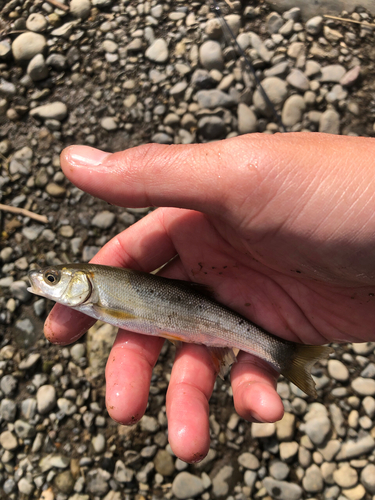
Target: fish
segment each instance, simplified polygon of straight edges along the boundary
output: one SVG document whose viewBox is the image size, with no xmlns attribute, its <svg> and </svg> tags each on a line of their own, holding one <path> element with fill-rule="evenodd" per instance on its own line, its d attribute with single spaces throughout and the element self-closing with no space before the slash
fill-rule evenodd
<svg viewBox="0 0 375 500">
<path fill-rule="evenodd" d="M 308 395 L 317 397 L 315 383 L 311 375 L 311 369 L 316 362 L 329 356 L 332 351 L 331 347 L 300 344 L 281 339 L 258 326 L 245 317 L 215 300 L 213 293 L 207 286 L 197 283 L 172 279 L 131 269 L 84 263 L 51 266 L 40 269 L 31 270 L 28 274 L 31 286 L 28 291 L 72 308 L 94 318 L 118 327 L 142 334 L 163 337 L 175 343 L 185 342 L 206 345 L 210 351 L 217 372 L 222 376 L 227 367 L 236 361 L 235 349 L 251 353 L 269 364 L 277 371 Z"/>
</svg>

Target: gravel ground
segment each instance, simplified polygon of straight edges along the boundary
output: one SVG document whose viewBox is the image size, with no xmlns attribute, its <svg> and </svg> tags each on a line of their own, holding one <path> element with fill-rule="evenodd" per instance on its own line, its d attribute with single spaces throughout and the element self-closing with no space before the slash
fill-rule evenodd
<svg viewBox="0 0 375 500">
<path fill-rule="evenodd" d="M 68 183 L 59 169 L 59 154 L 66 145 L 81 143 L 113 151 L 153 141 L 165 144 L 203 142 L 251 132 L 277 133 L 278 129 L 251 78 L 246 72 L 209 6 L 205 2 L 149 1 L 74 0 L 60 8 L 43 1 L 13 0 L 2 5 L 0 55 L 0 203 L 46 216 L 44 223 L 29 216 L 0 210 L 1 239 L 0 266 L 0 498 L 32 498 L 64 500 L 174 498 L 230 499 L 271 498 L 286 500 L 313 498 L 348 500 L 375 499 L 375 343 L 336 345 L 334 357 L 314 370 L 320 398 L 314 402 L 282 379 L 278 385 L 287 413 L 277 424 L 248 424 L 235 414 L 229 382 L 218 381 L 211 402 L 211 448 L 207 458 L 193 467 L 175 458 L 168 444 L 164 397 L 175 350 L 167 343 L 155 369 L 146 416 L 133 427 L 121 427 L 110 419 L 105 410 L 104 365 L 115 331 L 107 325 L 94 326 L 83 340 L 66 349 L 51 345 L 42 336 L 43 319 L 52 305 L 27 293 L 25 277 L 27 270 L 43 264 L 89 260 L 107 240 L 146 214 L 150 209 L 121 210 L 92 198 Z M 375 48 L 371 13 L 358 7 L 354 13 L 330 12 L 352 22 L 329 19 L 294 8 L 280 15 L 272 10 L 279 2 L 234 2 L 221 6 L 240 46 L 248 53 L 266 90 L 288 130 L 374 136 L 375 108 Z"/>
</svg>

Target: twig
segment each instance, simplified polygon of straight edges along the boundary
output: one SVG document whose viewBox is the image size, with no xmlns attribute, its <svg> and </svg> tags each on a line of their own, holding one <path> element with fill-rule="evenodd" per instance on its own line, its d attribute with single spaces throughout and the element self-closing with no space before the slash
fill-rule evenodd
<svg viewBox="0 0 375 500">
<path fill-rule="evenodd" d="M 360 21 L 354 20 L 347 18 L 342 18 L 330 15 L 325 15 L 322 17 L 326 18 L 344 22 L 348 22 L 365 26 L 371 27 L 375 27 L 375 24 L 368 23 L 367 21 Z"/>
<path fill-rule="evenodd" d="M 47 0 L 47 2 L 62 10 L 67 11 L 69 11 L 69 7 L 68 6 L 63 4 L 57 0 Z"/>
<path fill-rule="evenodd" d="M 20 214 L 29 217 L 42 223 L 48 223 L 48 219 L 46 216 L 40 215 L 23 208 L 18 207 L 14 207 L 2 204 L 0 204 L 0 210 L 1 210 L 17 214 Z"/>
</svg>

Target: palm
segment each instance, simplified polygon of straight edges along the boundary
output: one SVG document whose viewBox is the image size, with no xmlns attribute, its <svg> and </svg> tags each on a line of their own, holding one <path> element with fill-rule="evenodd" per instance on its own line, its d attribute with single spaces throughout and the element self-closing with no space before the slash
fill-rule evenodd
<svg viewBox="0 0 375 500">
<path fill-rule="evenodd" d="M 282 241 L 270 247 L 267 241 L 253 243 L 249 230 L 233 230 L 232 226 L 214 217 L 209 217 L 197 212 L 179 211 L 177 219 L 173 209 L 165 209 L 163 215 L 164 220 L 179 256 L 179 261 L 172 266 L 184 269 L 178 277 L 207 284 L 213 288 L 218 299 L 269 331 L 289 340 L 313 344 L 344 340 L 360 341 L 372 334 L 375 317 L 373 287 L 364 286 L 360 283 L 348 284 L 348 277 L 333 276 L 334 264 L 329 267 L 330 273 L 320 272 L 317 278 L 311 280 L 314 268 L 315 249 L 302 255 L 293 242 L 289 245 Z M 284 255 L 280 252 L 283 247 Z"/>
</svg>

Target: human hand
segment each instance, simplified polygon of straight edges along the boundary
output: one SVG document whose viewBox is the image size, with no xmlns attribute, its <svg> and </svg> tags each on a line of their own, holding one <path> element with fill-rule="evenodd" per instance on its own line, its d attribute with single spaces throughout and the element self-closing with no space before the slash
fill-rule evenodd
<svg viewBox="0 0 375 500">
<path fill-rule="evenodd" d="M 375 184 L 372 161 L 375 146 L 372 139 L 298 133 L 271 136 L 255 134 L 203 145 L 173 146 L 147 145 L 111 155 L 83 146 L 68 147 L 62 154 L 62 168 L 69 179 L 80 188 L 113 204 L 130 207 L 156 206 L 167 207 L 158 209 L 110 241 L 96 256 L 92 262 L 151 271 L 178 255 L 162 272 L 165 276 L 205 283 L 213 287 L 218 300 L 242 314 L 271 333 L 292 341 L 315 344 L 337 341 L 374 341 L 375 299 Z M 209 448 L 208 403 L 216 376 L 207 349 L 201 346 L 186 345 L 177 353 L 167 394 L 167 409 L 170 443 L 176 455 L 189 462 L 203 459 Z M 130 424 L 140 419 L 146 408 L 151 374 L 164 340 L 120 331 L 107 364 L 107 405 L 110 415 L 119 422 Z M 231 378 L 236 411 L 247 420 L 275 421 L 283 415 L 282 403 L 275 390 L 277 375 L 268 365 L 246 353 L 240 353 L 237 363 L 232 367 Z M 57 304 L 46 320 L 45 334 L 52 342 L 69 343 L 79 338 L 95 320 Z"/>
</svg>

